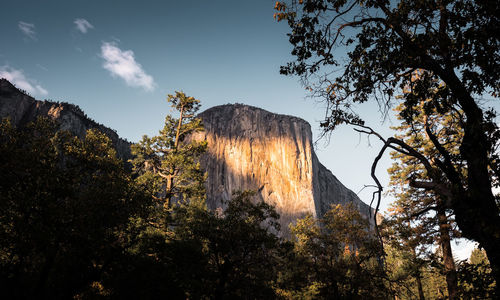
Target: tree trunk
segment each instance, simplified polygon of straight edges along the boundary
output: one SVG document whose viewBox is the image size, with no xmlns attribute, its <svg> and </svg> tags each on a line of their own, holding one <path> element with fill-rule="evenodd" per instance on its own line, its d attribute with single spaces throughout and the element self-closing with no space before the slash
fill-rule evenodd
<svg viewBox="0 0 500 300">
<path fill-rule="evenodd" d="M 166 200 L 164 204 L 165 208 L 170 208 L 172 204 L 172 201 L 174 185 L 175 176 L 173 175 L 175 172 L 175 166 L 174 164 L 166 182 Z M 179 139 L 182 125 L 184 117 L 184 106 L 182 106 L 180 111 L 180 115 L 178 123 L 176 130 L 176 135 L 174 143 L 174 148 L 173 150 L 176 154 L 179 148 Z"/>
<path fill-rule="evenodd" d="M 173 194 L 174 178 L 174 176 L 169 174 L 167 180 L 166 178 L 165 196 L 165 200 L 164 207 L 166 208 L 170 208 L 172 203 L 171 204 L 171 199 Z"/>
<path fill-rule="evenodd" d="M 436 68 L 432 68 L 445 82 L 457 99 L 466 116 L 464 127 L 464 137 L 459 152 L 467 164 L 467 180 L 465 189 L 462 182 L 452 182 L 453 188 L 453 197 L 451 207 L 455 214 L 455 219 L 464 237 L 477 241 L 486 250 L 492 269 L 492 273 L 497 283 L 496 288 L 497 294 L 500 295 L 500 262 L 500 210 L 493 195 L 491 181 L 488 167 L 489 163 L 489 152 L 491 147 L 485 132 L 483 112 L 474 99 L 453 71 Z"/>
<path fill-rule="evenodd" d="M 443 260 L 449 298 L 451 300 L 458 299 L 458 288 L 457 275 L 455 263 L 453 257 L 451 246 L 450 237 L 450 226 L 449 221 L 446 215 L 444 207 L 442 205 L 438 205 L 437 214 L 439 224 L 440 238 L 440 245 L 442 249 L 443 253 Z"/>
<path fill-rule="evenodd" d="M 176 136 L 174 144 L 174 148 L 176 152 L 178 150 L 180 133 L 183 121 L 184 115 L 184 106 L 182 106 L 180 111 L 180 115 L 176 131 Z"/>
<path fill-rule="evenodd" d="M 422 282 L 421 278 L 422 278 L 420 270 L 420 266 L 419 268 L 418 266 L 414 273 L 414 276 L 417 283 L 418 294 L 419 296 L 419 300 L 425 300 L 425 296 L 424 295 Z M 417 260 L 417 255 L 415 247 L 411 247 L 411 252 L 413 256 L 412 260 L 415 261 Z M 408 220 L 408 226 L 410 226 L 410 222 Z"/>
<path fill-rule="evenodd" d="M 476 155 L 479 157 L 474 157 L 472 142 L 465 144 L 465 140 L 462 148 L 469 148 L 466 150 L 462 150 L 464 157 L 468 157 L 467 163 L 468 167 L 468 189 L 465 195 L 456 193 L 457 201 L 453 201 L 452 207 L 455 214 L 456 221 L 462 232 L 464 237 L 477 241 L 485 249 L 492 268 L 492 273 L 497 283 L 500 282 L 500 219 L 499 210 L 492 192 L 489 176 L 484 176 L 487 171 L 487 166 L 482 170 L 478 170 L 477 165 L 484 165 L 487 158 L 479 154 Z M 500 284 L 496 285 L 496 293 L 500 296 Z M 486 185 L 480 182 L 477 181 L 486 181 Z M 476 162 L 482 160 L 484 162 Z"/>
<path fill-rule="evenodd" d="M 454 208 L 457 223 L 464 234 L 465 237 L 478 241 L 486 251 L 491 264 L 493 274 L 497 283 L 500 281 L 500 213 L 491 189 L 491 183 L 488 172 L 488 156 L 484 153 L 477 153 L 478 148 L 487 148 L 484 146 L 477 146 L 479 142 L 486 143 L 484 135 L 484 132 L 477 133 L 479 128 L 472 126 L 477 130 L 472 129 L 464 131 L 469 138 L 464 137 L 464 142 L 461 151 L 467 160 L 468 172 L 468 190 L 465 197 L 462 196 L 459 203 L 455 203 Z M 496 287 L 497 294 L 500 294 L 500 286 L 498 283 Z M 476 135 L 483 135 L 483 139 L 474 136 Z"/>
<path fill-rule="evenodd" d="M 418 288 L 419 300 L 425 300 L 423 289 L 421 278 L 420 274 L 418 274 L 414 277 L 416 277 L 417 287 Z"/>
<path fill-rule="evenodd" d="M 490 265 L 492 270 L 492 274 L 494 277 L 496 282 L 495 289 L 495 293 L 496 297 L 500 297 L 500 251 L 498 243 L 495 246 L 495 242 L 491 242 L 493 243 L 481 243 L 481 247 L 482 245 L 486 251 L 489 262 L 490 260 Z M 487 248 L 490 247 L 492 248 Z"/>
</svg>

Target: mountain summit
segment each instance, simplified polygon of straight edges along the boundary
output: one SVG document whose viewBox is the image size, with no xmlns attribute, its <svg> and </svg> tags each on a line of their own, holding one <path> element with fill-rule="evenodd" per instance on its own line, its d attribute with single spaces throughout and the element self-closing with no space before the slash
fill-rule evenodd
<svg viewBox="0 0 500 300">
<path fill-rule="evenodd" d="M 208 141 L 208 150 L 202 160 L 202 165 L 207 172 L 207 201 L 209 208 L 225 207 L 224 201 L 229 201 L 234 190 L 257 190 L 257 196 L 266 202 L 275 205 L 281 216 L 282 229 L 286 230 L 289 223 L 306 214 L 321 216 L 334 204 L 352 203 L 366 216 L 370 215 L 370 207 L 360 200 L 356 194 L 347 188 L 326 168 L 320 163 L 314 151 L 310 124 L 297 117 L 275 114 L 259 108 L 240 104 L 229 104 L 211 108 L 198 115 L 203 120 L 205 131 L 197 133 L 195 138 Z"/>
</svg>

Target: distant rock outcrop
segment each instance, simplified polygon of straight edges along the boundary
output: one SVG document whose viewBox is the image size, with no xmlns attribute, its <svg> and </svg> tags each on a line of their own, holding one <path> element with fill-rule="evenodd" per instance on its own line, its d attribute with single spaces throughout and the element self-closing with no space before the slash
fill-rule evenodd
<svg viewBox="0 0 500 300">
<path fill-rule="evenodd" d="M 206 131 L 198 133 L 194 138 L 208 141 L 208 151 L 203 158 L 202 164 L 208 174 L 207 185 L 208 206 L 213 209 L 224 205 L 224 201 L 229 200 L 233 191 L 249 189 L 257 191 L 257 196 L 266 202 L 275 205 L 281 216 L 281 224 L 286 228 L 290 222 L 309 213 L 320 217 L 334 204 L 353 203 L 367 217 L 370 213 L 370 207 L 361 201 L 354 192 L 348 189 L 328 170 L 320 163 L 314 151 L 310 125 L 300 118 L 272 113 L 259 108 L 238 104 L 213 107 L 203 112 L 198 116 L 202 118 Z"/>
<path fill-rule="evenodd" d="M 78 106 L 66 103 L 59 103 L 48 101 L 41 101 L 37 100 L 18 89 L 5 79 L 0 79 L 0 118 L 10 117 L 12 123 L 16 126 L 22 126 L 30 122 L 35 120 L 40 116 L 46 116 L 56 121 L 61 130 L 68 130 L 77 136 L 83 137 L 88 129 L 96 128 L 108 136 L 111 140 L 118 156 L 126 161 L 131 157 L 130 147 L 131 143 L 125 140 L 121 139 L 115 131 L 88 118 Z"/>
</svg>

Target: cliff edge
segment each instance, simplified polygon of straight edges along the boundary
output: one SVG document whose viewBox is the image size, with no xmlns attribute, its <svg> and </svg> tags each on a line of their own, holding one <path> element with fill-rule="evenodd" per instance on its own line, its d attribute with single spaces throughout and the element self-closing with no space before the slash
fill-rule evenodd
<svg viewBox="0 0 500 300">
<path fill-rule="evenodd" d="M 353 203 L 365 217 L 370 214 L 371 208 L 359 199 L 355 193 L 348 189 L 326 168 L 320 163 L 314 151 L 310 124 L 300 118 L 272 113 L 262 109 L 242 104 L 229 104 L 211 108 L 199 114 L 204 124 L 205 132 L 197 133 L 195 138 L 208 141 L 208 150 L 201 162 L 208 175 L 207 182 L 207 201 L 209 208 L 225 207 L 224 202 L 229 200 L 233 191 L 250 189 L 257 191 L 257 197 L 275 206 L 280 214 L 282 228 L 286 229 L 289 223 L 309 213 L 315 216 L 321 216 L 334 204 Z"/>
</svg>

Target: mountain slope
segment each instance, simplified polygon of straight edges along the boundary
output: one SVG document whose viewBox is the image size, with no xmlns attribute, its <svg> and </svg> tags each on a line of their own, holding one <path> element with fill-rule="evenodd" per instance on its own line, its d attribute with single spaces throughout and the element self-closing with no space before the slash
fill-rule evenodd
<svg viewBox="0 0 500 300">
<path fill-rule="evenodd" d="M 18 89 L 7 80 L 2 78 L 0 81 L 0 118 L 10 117 L 12 123 L 16 126 L 22 126 L 32 121 L 36 120 L 37 117 L 42 116 L 49 117 L 57 122 L 61 130 L 68 130 L 79 137 L 83 137 L 88 129 L 96 128 L 107 135 L 111 140 L 114 147 L 117 151 L 118 156 L 126 161 L 131 157 L 130 148 L 131 143 L 119 137 L 115 131 L 88 118 L 78 106 L 66 103 L 59 103 L 48 101 L 41 101 L 37 100 Z"/>
</svg>

